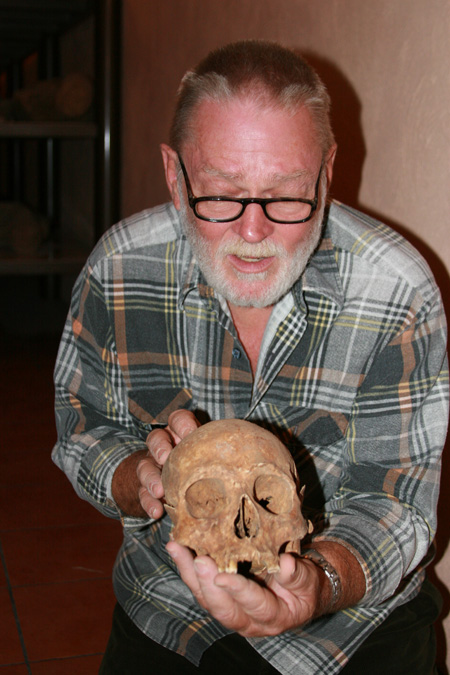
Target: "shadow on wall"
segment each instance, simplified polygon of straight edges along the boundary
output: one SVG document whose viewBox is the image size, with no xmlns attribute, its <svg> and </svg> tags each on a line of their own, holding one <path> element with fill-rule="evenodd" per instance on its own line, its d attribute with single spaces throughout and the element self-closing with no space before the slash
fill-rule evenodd
<svg viewBox="0 0 450 675">
<path fill-rule="evenodd" d="M 368 208 L 359 202 L 359 193 L 366 150 L 361 122 L 361 103 L 355 91 L 350 83 L 334 64 L 313 53 L 301 52 L 321 76 L 329 91 L 332 103 L 331 114 L 333 127 L 338 146 L 335 169 L 330 193 L 344 203 L 354 207 L 387 224 L 404 236 L 426 259 L 440 288 L 445 289 L 449 287 L 450 278 L 445 266 L 436 253 L 419 237 L 407 229 L 404 225 L 391 220 L 383 214 Z M 447 316 L 450 317 L 450 297 L 443 293 L 443 300 Z"/>
<path fill-rule="evenodd" d="M 331 193 L 341 201 L 352 206 L 385 223 L 404 236 L 422 255 L 429 264 L 438 285 L 442 291 L 450 287 L 450 278 L 445 266 L 438 256 L 424 241 L 401 224 L 394 222 L 382 214 L 369 209 L 359 202 L 359 193 L 366 150 L 361 123 L 361 104 L 355 91 L 350 83 L 334 64 L 313 53 L 301 53 L 321 76 L 327 87 L 332 101 L 331 115 L 334 132 L 338 145 L 338 149 Z M 443 609 L 439 623 L 436 627 L 438 642 L 438 662 L 442 675 L 449 675 L 445 665 L 447 651 L 445 635 L 442 622 L 450 613 L 450 591 L 437 576 L 434 569 L 430 569 L 430 577 L 443 596 Z M 440 562 L 446 551 L 450 538 L 450 495 L 445 491 L 441 491 L 438 509 L 438 519 L 439 525 L 436 538 L 436 562 Z M 444 449 L 441 485 L 450 484 L 450 435 Z M 446 314 L 450 319 L 450 295 L 442 292 Z"/>
<path fill-rule="evenodd" d="M 331 98 L 331 120 L 338 147 L 331 189 L 331 196 L 335 195 L 341 202 L 357 207 L 363 167 L 366 151 L 361 122 L 361 104 L 355 91 L 350 83 L 334 64 L 315 54 L 302 51 L 302 54 L 317 71 L 325 83 Z"/>
</svg>

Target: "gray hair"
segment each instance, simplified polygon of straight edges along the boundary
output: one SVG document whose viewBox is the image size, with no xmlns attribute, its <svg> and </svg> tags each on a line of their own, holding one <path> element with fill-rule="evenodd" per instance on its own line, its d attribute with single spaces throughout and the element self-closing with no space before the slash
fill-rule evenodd
<svg viewBox="0 0 450 675">
<path fill-rule="evenodd" d="M 205 100 L 224 102 L 241 97 L 249 98 L 262 107 L 281 107 L 294 114 L 302 105 L 310 110 L 317 132 L 320 145 L 324 155 L 335 142 L 330 121 L 330 99 L 325 86 L 314 69 L 300 56 L 293 51 L 275 43 L 255 40 L 249 40 L 229 44 L 212 52 L 203 59 L 195 69 L 186 73 L 181 82 L 170 134 L 170 143 L 175 150 L 180 151 L 182 144 L 194 136 L 192 122 L 197 108 Z"/>
</svg>

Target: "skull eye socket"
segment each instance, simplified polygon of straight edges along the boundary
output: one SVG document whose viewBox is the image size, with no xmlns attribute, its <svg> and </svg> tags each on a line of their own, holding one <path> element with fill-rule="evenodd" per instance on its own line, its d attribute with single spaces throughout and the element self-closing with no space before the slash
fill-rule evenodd
<svg viewBox="0 0 450 675">
<path fill-rule="evenodd" d="M 261 475 L 256 480 L 254 484 L 254 493 L 256 501 L 266 510 L 276 515 L 290 512 L 293 502 L 292 486 L 282 477 L 274 475 Z"/>
<path fill-rule="evenodd" d="M 227 503 L 225 486 L 221 479 L 211 478 L 205 478 L 197 481 L 188 488 L 185 494 L 187 508 L 192 517 L 197 518 L 213 518 L 219 515 L 225 507 Z"/>
</svg>

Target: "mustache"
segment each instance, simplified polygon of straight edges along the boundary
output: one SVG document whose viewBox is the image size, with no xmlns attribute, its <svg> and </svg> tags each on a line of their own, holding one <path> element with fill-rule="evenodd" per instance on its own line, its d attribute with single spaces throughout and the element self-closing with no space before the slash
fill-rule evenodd
<svg viewBox="0 0 450 675">
<path fill-rule="evenodd" d="M 238 257 L 251 258 L 257 258 L 276 257 L 283 258 L 287 256 L 286 251 L 283 246 L 276 244 L 273 242 L 262 241 L 254 244 L 240 240 L 226 243 L 220 247 L 219 253 L 223 255 L 234 255 Z"/>
</svg>

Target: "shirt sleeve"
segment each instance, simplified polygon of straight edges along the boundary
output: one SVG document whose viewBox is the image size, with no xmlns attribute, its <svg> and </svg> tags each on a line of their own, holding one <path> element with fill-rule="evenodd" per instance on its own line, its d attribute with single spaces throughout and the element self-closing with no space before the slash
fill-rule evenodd
<svg viewBox="0 0 450 675">
<path fill-rule="evenodd" d="M 359 559 L 366 577 L 366 593 L 360 604 L 367 606 L 378 604 L 393 594 L 405 579 L 425 558 L 435 535 L 437 525 L 436 512 L 439 490 L 441 455 L 446 436 L 448 412 L 448 374 L 445 316 L 437 287 L 432 299 L 421 304 L 418 311 L 411 311 L 405 324 L 375 357 L 355 398 L 346 434 L 346 457 L 339 489 L 326 505 L 322 529 L 317 539 L 336 541 L 351 550 Z"/>
<path fill-rule="evenodd" d="M 128 411 L 128 397 L 121 362 L 127 359 L 126 353 L 119 355 L 115 343 L 115 335 L 103 289 L 103 284 L 91 267 L 86 266 L 74 287 L 71 306 L 61 341 L 55 368 L 55 411 L 58 439 L 52 454 L 53 460 L 67 475 L 78 495 L 92 504 L 106 516 L 121 519 L 125 526 L 142 525 L 143 519 L 125 517 L 113 500 L 111 488 L 113 474 L 120 463 L 133 452 L 146 448 L 145 439 L 149 429 L 140 429 Z M 120 312 L 114 311 L 114 317 L 120 317 Z"/>
</svg>

